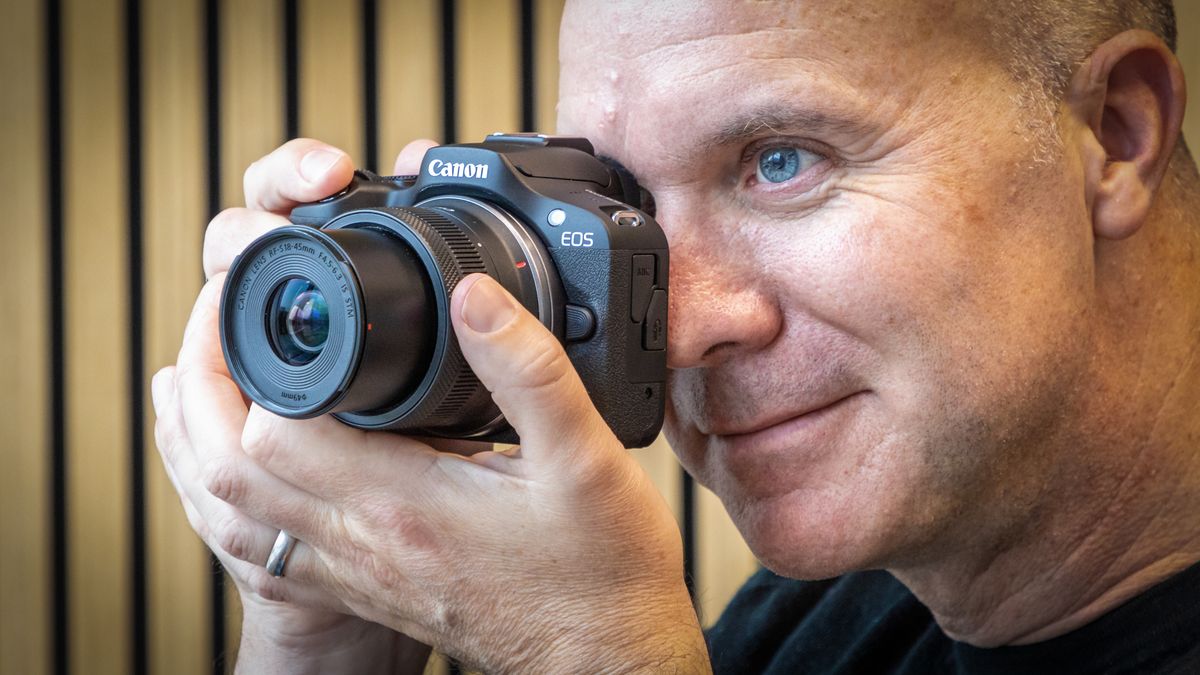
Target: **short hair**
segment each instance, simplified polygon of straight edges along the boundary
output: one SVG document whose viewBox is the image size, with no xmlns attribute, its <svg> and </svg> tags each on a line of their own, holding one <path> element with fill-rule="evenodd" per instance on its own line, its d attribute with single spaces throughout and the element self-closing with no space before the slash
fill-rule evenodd
<svg viewBox="0 0 1200 675">
<path fill-rule="evenodd" d="M 1159 35 L 1172 51 L 1176 51 L 1177 29 L 1173 0 L 983 0 L 986 4 L 992 36 L 1009 72 L 1019 83 L 1037 84 L 1052 101 L 1061 100 L 1075 70 L 1101 43 L 1126 30 L 1143 29 Z"/>
<path fill-rule="evenodd" d="M 1177 27 L 1173 0 L 979 0 L 991 38 L 990 42 L 1016 86 L 1020 107 L 1026 110 L 1026 131 L 1039 146 L 1041 158 L 1049 157 L 1060 143 L 1054 118 L 1076 69 L 1103 42 L 1126 30 L 1143 29 L 1158 35 L 1173 52 L 1177 46 Z M 1187 151 L 1181 140 L 1180 149 L 1186 155 Z"/>
</svg>

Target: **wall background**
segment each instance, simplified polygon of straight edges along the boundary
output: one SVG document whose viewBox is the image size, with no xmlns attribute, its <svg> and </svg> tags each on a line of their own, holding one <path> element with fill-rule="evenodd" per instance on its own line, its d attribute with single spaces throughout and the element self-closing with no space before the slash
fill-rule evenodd
<svg viewBox="0 0 1200 675">
<path fill-rule="evenodd" d="M 5 190 L 0 316 L 9 317 L 0 338 L 5 356 L 0 391 L 0 673 L 218 673 L 232 670 L 240 625 L 237 598 L 188 526 L 154 449 L 147 378 L 174 358 L 185 320 L 202 279 L 199 254 L 203 229 L 211 213 L 240 203 L 242 169 L 290 136 L 317 136 L 346 150 L 362 165 L 388 174 L 394 154 L 411 138 L 475 140 L 494 130 L 553 130 L 558 26 L 562 0 L 359 0 L 339 4 L 314 0 L 5 0 L 0 7 L 0 184 Z M 668 449 L 661 443 L 636 453 L 675 508 L 684 531 L 702 617 L 711 622 L 755 564 L 713 496 L 684 478 Z M 1179 1 L 1183 60 L 1194 81 L 1200 81 L 1200 5 Z M 1200 139 L 1200 106 L 1193 106 L 1184 132 Z"/>
</svg>

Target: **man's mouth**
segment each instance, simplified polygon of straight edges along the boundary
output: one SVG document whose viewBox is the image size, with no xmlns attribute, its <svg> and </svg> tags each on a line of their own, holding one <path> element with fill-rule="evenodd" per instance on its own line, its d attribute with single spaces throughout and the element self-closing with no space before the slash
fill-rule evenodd
<svg viewBox="0 0 1200 675">
<path fill-rule="evenodd" d="M 848 407 L 870 391 L 860 390 L 811 406 L 775 414 L 743 425 L 716 426 L 710 434 L 728 447 L 749 450 L 760 448 L 764 449 L 782 442 L 807 440 L 816 441 L 824 434 L 825 421 L 833 419 L 840 410 Z"/>
</svg>

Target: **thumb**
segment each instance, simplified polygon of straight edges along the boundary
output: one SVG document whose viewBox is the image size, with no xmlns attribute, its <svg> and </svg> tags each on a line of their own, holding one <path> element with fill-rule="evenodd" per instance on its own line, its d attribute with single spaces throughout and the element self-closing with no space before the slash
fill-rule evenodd
<svg viewBox="0 0 1200 675">
<path fill-rule="evenodd" d="M 495 280 L 482 274 L 472 274 L 463 279 L 454 291 L 451 306 L 453 324 L 464 355 L 478 377 L 492 394 L 495 402 L 520 437 L 522 456 L 540 463 L 579 465 L 582 458 L 605 448 L 605 452 L 622 447 L 591 401 L 575 369 L 557 338 L 551 333 Z"/>
</svg>

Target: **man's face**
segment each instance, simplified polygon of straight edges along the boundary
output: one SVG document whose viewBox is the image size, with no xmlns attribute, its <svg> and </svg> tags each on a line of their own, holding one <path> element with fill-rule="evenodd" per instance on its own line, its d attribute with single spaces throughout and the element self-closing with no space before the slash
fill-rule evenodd
<svg viewBox="0 0 1200 675">
<path fill-rule="evenodd" d="M 1009 81 L 983 48 L 968 2 L 791 0 L 784 2 L 574 2 L 567 7 L 561 38 L 560 133 L 587 135 L 600 153 L 622 161 L 653 194 L 671 247 L 669 440 L 689 471 L 719 495 L 754 551 L 771 569 L 797 577 L 827 576 L 854 568 L 916 565 L 986 533 L 1004 532 L 1037 496 L 1055 437 L 1066 437 L 1087 362 L 1092 262 L 1082 171 L 1070 153 L 1040 163 Z"/>
</svg>

